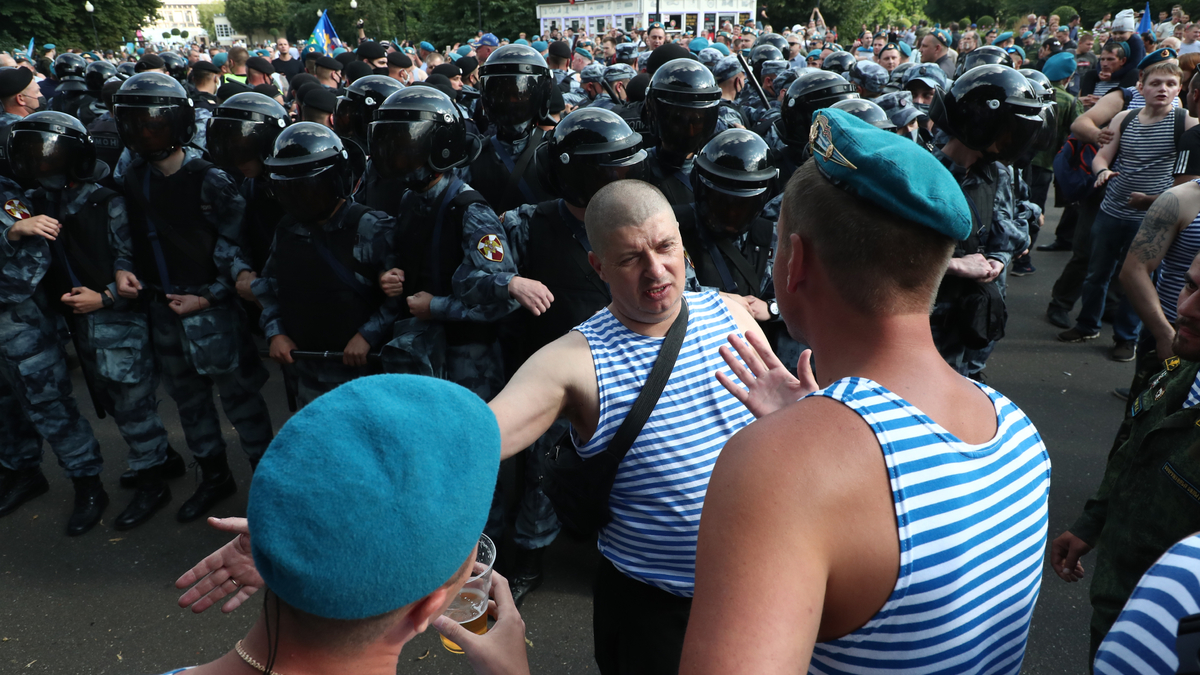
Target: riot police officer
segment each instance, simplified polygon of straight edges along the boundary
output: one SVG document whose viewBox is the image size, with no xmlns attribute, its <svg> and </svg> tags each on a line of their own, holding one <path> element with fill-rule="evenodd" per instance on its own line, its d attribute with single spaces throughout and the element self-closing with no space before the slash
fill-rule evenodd
<svg viewBox="0 0 1200 675">
<path fill-rule="evenodd" d="M 625 105 L 625 87 L 628 81 L 637 75 L 632 67 L 625 64 L 614 64 L 605 68 L 602 77 L 601 83 L 604 89 L 593 101 L 588 107 L 597 107 L 612 110 Z"/>
<path fill-rule="evenodd" d="M 165 428 L 157 412 L 158 377 L 154 367 L 148 320 L 135 301 L 119 296 L 113 269 L 117 258 L 128 253 L 113 248 L 110 233 L 128 230 L 124 198 L 116 192 L 97 184 L 109 171 L 107 165 L 96 160 L 93 146 L 81 122 L 63 113 L 50 111 L 33 114 L 14 124 L 10 144 L 14 174 L 22 182 L 39 186 L 30 193 L 33 209 L 60 222 L 59 236 L 49 244 L 51 264 L 43 282 L 49 303 L 67 321 L 91 396 L 115 421 L 129 448 L 130 483 L 138 487 L 132 501 L 112 523 L 120 531 L 143 524 L 172 498 L 166 480 L 184 475 L 184 460 L 169 447 Z"/>
<path fill-rule="evenodd" d="M 697 61 L 685 58 L 671 60 L 657 69 L 651 81 L 646 100 L 645 114 L 655 136 L 659 139 L 657 146 L 649 151 L 647 161 L 647 181 L 656 185 L 673 205 L 689 203 L 693 200 L 690 174 L 692 170 L 694 154 L 710 139 L 716 128 L 721 92 L 711 72 Z"/>
<path fill-rule="evenodd" d="M 845 78 L 856 62 L 853 55 L 847 52 L 839 51 L 830 54 L 823 59 L 821 68 L 825 71 L 834 73 Z"/>
<path fill-rule="evenodd" d="M 751 74 L 761 85 L 762 81 L 762 70 L 764 62 L 783 60 L 782 52 L 769 42 L 764 42 L 752 48 L 750 55 Z M 758 94 L 754 87 L 748 86 L 743 89 L 740 96 L 739 102 L 753 118 L 758 111 L 765 108 L 767 104 Z"/>
<path fill-rule="evenodd" d="M 961 56 L 956 66 L 955 78 L 961 77 L 966 72 L 979 65 L 996 64 L 1012 67 L 1014 64 L 1010 55 L 1005 49 L 990 44 L 977 48 Z"/>
<path fill-rule="evenodd" d="M 337 102 L 333 116 L 334 130 L 343 140 L 344 147 L 350 154 L 355 173 L 363 176 L 352 199 L 370 208 L 390 214 L 396 213 L 403 193 L 403 187 L 382 177 L 367 156 L 367 131 L 377 109 L 390 95 L 404 87 L 396 80 L 388 76 L 373 74 L 359 78 L 347 87 Z"/>
<path fill-rule="evenodd" d="M 125 146 L 136 156 L 123 180 L 130 221 L 128 242 L 131 257 L 116 260 L 119 294 L 140 299 L 149 313 L 155 353 L 168 392 L 176 402 L 187 442 L 202 471 L 202 482 L 176 515 L 182 523 L 198 518 L 236 490 L 236 484 L 229 469 L 212 391 L 215 384 L 226 416 L 234 426 L 253 467 L 273 436 L 269 414 L 260 391 L 267 377 L 236 300 L 231 268 L 242 255 L 238 242 L 245 204 L 228 174 L 203 159 L 198 150 L 186 144 L 194 135 L 195 112 L 183 86 L 165 73 L 144 72 L 127 79 L 113 97 L 113 114 Z"/>
<path fill-rule="evenodd" d="M 840 100 L 858 98 L 856 87 L 838 74 L 822 70 L 810 70 L 799 75 L 789 88 L 781 109 L 780 117 L 771 128 L 765 139 L 768 144 L 778 155 L 782 181 L 786 184 L 795 170 L 806 160 L 812 116 L 816 110 L 827 107 Z"/>
<path fill-rule="evenodd" d="M 100 99 L 104 110 L 87 126 L 88 133 L 91 138 L 98 161 L 102 161 L 111 168 L 117 165 L 124 153 L 124 144 L 118 132 L 115 119 L 112 114 L 112 97 L 121 86 L 122 80 L 115 78 L 103 83 Z M 116 190 L 120 189 L 114 177 L 111 173 L 100 181 L 103 186 Z"/>
<path fill-rule="evenodd" d="M 498 49 L 480 66 L 481 102 L 492 132 L 484 141 L 481 153 L 471 163 L 465 178 L 487 201 L 498 214 L 525 203 L 538 203 L 550 197 L 550 193 L 538 178 L 534 155 L 545 133 L 536 126 L 548 117 L 552 81 L 550 70 L 542 56 L 529 46 L 510 44 Z"/>
<path fill-rule="evenodd" d="M 838 109 L 848 113 L 876 127 L 887 131 L 894 132 L 896 128 L 886 112 L 878 104 L 871 100 L 859 98 L 860 99 L 846 99 L 838 101 L 828 107 Z"/>
<path fill-rule="evenodd" d="M 403 296 L 401 315 L 383 361 L 390 370 L 440 376 L 465 386 L 488 401 L 504 382 L 495 322 L 516 308 L 499 277 L 515 270 L 501 223 L 481 195 L 457 176 L 455 170 L 469 163 L 479 151 L 478 138 L 468 135 L 461 109 L 446 95 L 433 87 L 411 86 L 391 95 L 378 110 L 368 132 L 368 149 L 382 176 L 396 179 L 407 188 L 398 213 L 395 240 L 397 267 L 381 277 L 381 287 L 390 297 Z"/>
<path fill-rule="evenodd" d="M 165 72 L 182 84 L 186 84 L 188 79 L 189 64 L 187 58 L 174 51 L 164 51 L 160 55 L 165 67 Z"/>
<path fill-rule="evenodd" d="M 72 53 L 63 53 L 56 58 L 53 66 L 56 78 L 59 82 L 50 101 L 49 110 L 64 112 L 74 117 L 79 118 L 81 108 L 86 107 L 93 99 L 87 95 L 88 89 L 85 79 L 87 63 L 82 56 Z"/>
<path fill-rule="evenodd" d="M 107 110 L 103 100 L 102 91 L 104 83 L 116 76 L 116 67 L 108 61 L 99 60 L 89 63 L 86 69 L 84 77 L 88 100 L 85 105 L 80 106 L 78 117 L 85 129 Z"/>
<path fill-rule="evenodd" d="M 282 364 L 293 364 L 298 377 L 298 404 L 304 405 L 350 379 L 380 372 L 379 363 L 369 359 L 390 339 L 398 311 L 399 298 L 387 298 L 377 285 L 380 275 L 394 265 L 394 218 L 349 199 L 356 177 L 342 140 L 329 127 L 302 121 L 279 133 L 270 156 L 263 162 L 271 187 L 287 212 L 275 232 L 270 254 L 260 277 L 253 282 L 253 291 L 263 307 L 261 325 L 270 345 L 270 356 Z M 295 359 L 294 350 L 313 352 L 342 352 L 340 359 Z"/>
</svg>

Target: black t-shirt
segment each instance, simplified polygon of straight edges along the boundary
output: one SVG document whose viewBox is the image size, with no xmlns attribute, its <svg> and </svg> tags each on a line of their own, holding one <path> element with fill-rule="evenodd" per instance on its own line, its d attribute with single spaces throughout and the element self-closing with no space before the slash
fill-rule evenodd
<svg viewBox="0 0 1200 675">
<path fill-rule="evenodd" d="M 290 59 L 286 61 L 277 58 L 272 61 L 272 66 L 276 72 L 290 79 L 291 78 L 303 71 L 303 62 L 299 59 Z"/>
<path fill-rule="evenodd" d="M 1180 139 L 1177 157 L 1173 173 L 1177 176 L 1181 175 L 1200 176 L 1200 126 L 1185 131 Z"/>
</svg>

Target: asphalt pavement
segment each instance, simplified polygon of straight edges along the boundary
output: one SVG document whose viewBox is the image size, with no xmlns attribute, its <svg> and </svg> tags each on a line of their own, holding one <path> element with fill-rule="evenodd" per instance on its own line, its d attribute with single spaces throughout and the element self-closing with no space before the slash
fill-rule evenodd
<svg viewBox="0 0 1200 675">
<path fill-rule="evenodd" d="M 229 538 L 200 521 L 184 525 L 174 521 L 174 511 L 192 492 L 197 480 L 192 474 L 172 482 L 173 502 L 148 524 L 129 532 L 116 532 L 110 524 L 131 495 L 117 486 L 127 450 L 111 419 L 99 421 L 87 410 L 106 457 L 103 480 L 113 499 L 103 523 L 85 536 L 70 539 L 63 534 L 74 492 L 47 448 L 44 466 L 52 490 L 0 521 L 0 674 L 111 674 L 150 675 L 211 660 L 230 650 L 254 621 L 262 604 L 258 597 L 228 616 L 214 608 L 198 616 L 178 606 L 174 579 Z M 1100 479 L 1124 406 L 1110 391 L 1129 384 L 1134 367 L 1108 360 L 1111 331 L 1106 325 L 1101 339 L 1083 344 L 1060 344 L 1043 316 L 1051 287 L 1070 253 L 1034 253 L 1035 275 L 1009 279 L 1009 320 L 1007 332 L 987 367 L 988 381 L 1027 411 L 1044 438 L 1054 465 L 1050 501 L 1050 539 L 1071 523 Z M 536 674 L 598 673 L 591 655 L 591 578 L 598 559 L 593 544 L 560 538 L 547 553 L 547 582 L 523 605 L 531 670 Z M 1067 585 L 1046 568 L 1023 669 L 1025 673 L 1086 673 L 1089 610 L 1085 582 Z M 471 672 L 464 657 L 445 652 L 432 629 L 405 647 L 398 672 L 434 675 Z M 217 508 L 215 515 L 243 515 L 249 469 L 233 430 L 226 425 L 225 434 L 240 492 Z M 264 390 L 276 428 L 288 418 L 279 372 L 269 364 L 273 376 Z M 160 408 L 174 447 L 188 456 L 173 402 L 164 395 Z M 76 394 L 82 392 L 81 374 L 74 372 Z M 500 567 L 512 553 L 501 547 Z M 1057 210 L 1046 219 L 1057 223 Z"/>
</svg>

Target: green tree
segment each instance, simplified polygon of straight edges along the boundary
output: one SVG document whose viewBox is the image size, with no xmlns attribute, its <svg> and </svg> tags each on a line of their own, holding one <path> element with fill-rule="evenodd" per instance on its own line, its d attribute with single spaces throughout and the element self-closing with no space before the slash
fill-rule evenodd
<svg viewBox="0 0 1200 675">
<path fill-rule="evenodd" d="M 19 2 L 10 0 L 0 3 L 0 44 L 18 46 L 23 50 L 32 36 L 39 45 L 49 42 L 56 44 L 60 51 L 70 48 L 116 48 L 125 43 L 135 40 L 136 30 L 141 26 L 151 23 L 160 6 L 159 0 L 91 0 L 94 7 L 93 19 L 100 44 L 95 44 L 91 21 L 81 0 L 39 0 L 35 2 Z"/>
<path fill-rule="evenodd" d="M 225 14 L 225 3 L 221 0 L 203 3 L 197 6 L 198 23 L 203 27 L 212 41 L 216 39 L 214 16 Z"/>
<path fill-rule="evenodd" d="M 288 8 L 286 0 L 225 0 L 225 14 L 235 30 L 248 35 L 253 35 L 259 33 L 267 33 L 277 35 L 283 31 L 283 20 Z"/>
</svg>

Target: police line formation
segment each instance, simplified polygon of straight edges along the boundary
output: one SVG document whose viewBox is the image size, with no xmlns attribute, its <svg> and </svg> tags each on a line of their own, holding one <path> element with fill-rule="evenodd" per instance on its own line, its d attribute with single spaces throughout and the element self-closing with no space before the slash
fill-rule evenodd
<svg viewBox="0 0 1200 675">
<path fill-rule="evenodd" d="M 594 595 L 595 658 L 603 673 L 856 672 L 1019 672 L 1046 551 L 1050 460 L 1033 424 L 1009 399 L 982 383 L 985 362 L 1004 334 L 1006 274 L 1032 271 L 1030 256 L 1051 184 L 1066 209 L 1054 251 L 1075 222 L 1073 254 L 1046 315 L 1072 343 L 1097 337 L 1109 290 L 1125 287 L 1114 311 L 1114 359 L 1138 361 L 1127 415 L 1100 488 L 1076 523 L 1049 546 L 1054 573 L 1071 582 L 1084 575 L 1078 557 L 1100 544 L 1092 588 L 1092 654 L 1097 672 L 1193 672 L 1200 563 L 1193 448 L 1200 419 L 1200 263 L 1195 263 L 1200 192 L 1191 155 L 1199 94 L 1176 45 L 1134 32 L 1132 10 L 1097 28 L 1100 57 L 1049 36 L 1023 70 L 1027 46 L 1049 33 L 1032 15 L 1028 31 L 993 35 L 935 30 L 861 37 L 849 52 L 798 26 L 783 35 L 746 28 L 676 44 L 658 23 L 631 36 L 612 31 L 607 56 L 577 72 L 570 67 L 580 37 L 502 45 L 489 33 L 440 66 L 427 42 L 419 50 L 366 40 L 335 59 L 309 47 L 286 80 L 267 60 L 235 47 L 221 64 L 168 51 L 119 64 L 64 52 L 44 79 L 25 65 L 1 69 L 0 243 L 1 516 L 48 491 L 40 466 L 45 439 L 76 488 L 67 534 L 86 534 L 108 508 L 98 444 L 76 398 L 115 421 L 130 450 L 121 485 L 134 495 L 111 524 L 120 531 L 142 525 L 172 500 L 169 482 L 187 472 L 156 411 L 159 382 L 173 399 L 201 481 L 175 517 L 193 522 L 236 492 L 213 398 L 214 387 L 254 472 L 248 518 L 215 522 L 239 536 L 180 578 L 181 604 L 199 612 L 226 597 L 229 611 L 262 587 L 270 590 L 258 623 L 225 657 L 195 672 L 293 672 L 323 655 L 349 659 L 402 645 L 431 624 L 464 648 L 478 672 L 528 672 L 518 604 L 543 581 L 542 553 L 563 527 L 596 537 L 604 557 Z M 495 601 L 492 630 L 478 636 L 439 614 L 485 575 Z M 276 436 L 260 389 L 269 377 L 263 357 L 278 362 L 294 415 Z M 504 536 L 506 503 L 518 503 L 510 581 L 491 571 L 483 542 Z M 526 450 L 519 498 L 500 494 L 497 464 Z M 81 366 L 87 391 L 71 392 L 69 352 Z M 1084 307 L 1074 328 L 1065 317 L 1079 299 Z"/>
</svg>

